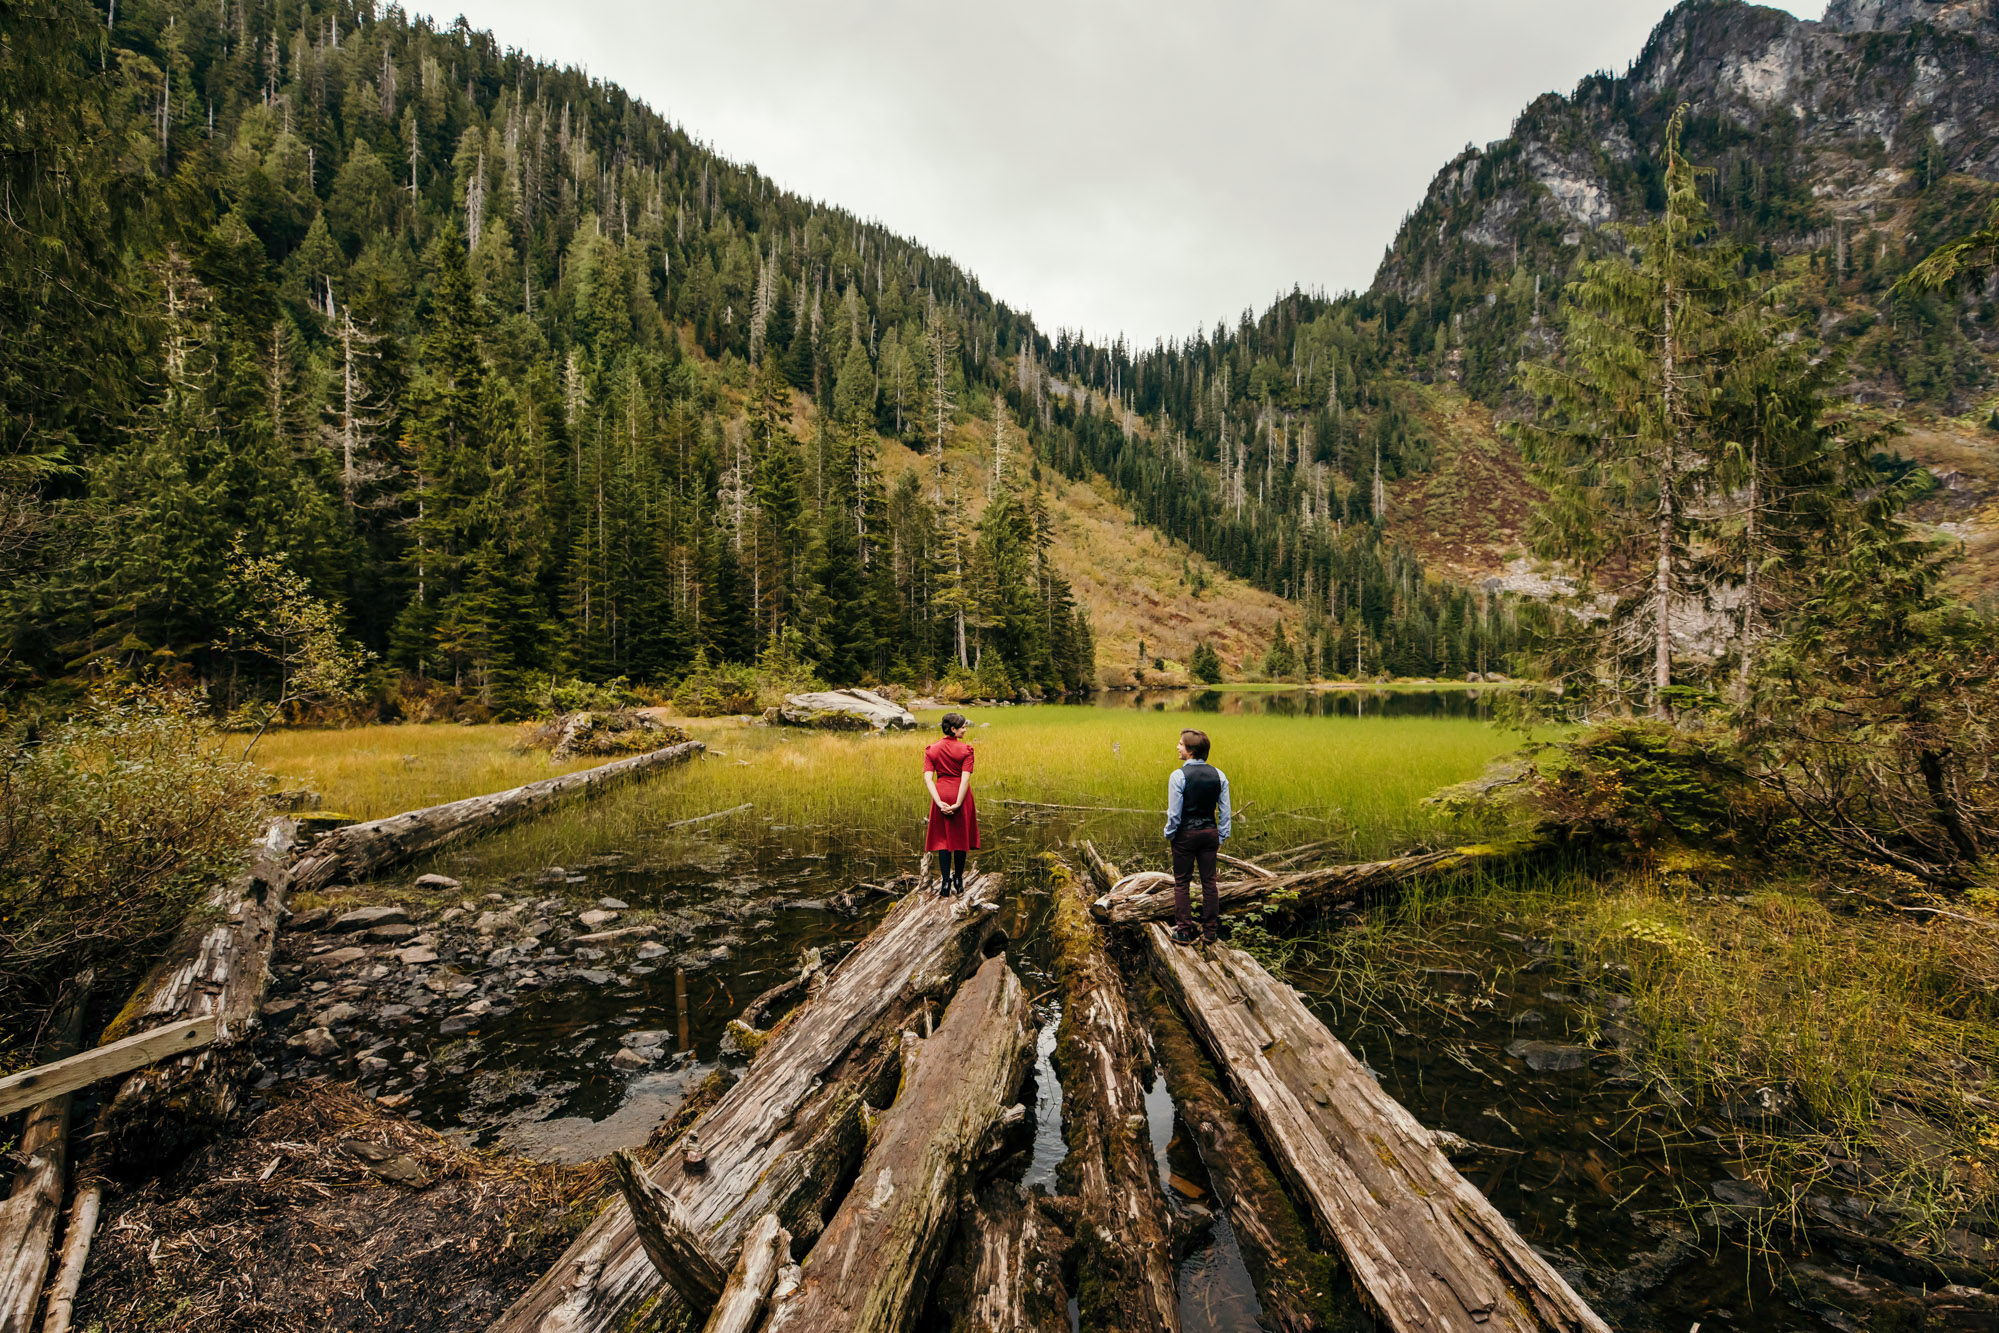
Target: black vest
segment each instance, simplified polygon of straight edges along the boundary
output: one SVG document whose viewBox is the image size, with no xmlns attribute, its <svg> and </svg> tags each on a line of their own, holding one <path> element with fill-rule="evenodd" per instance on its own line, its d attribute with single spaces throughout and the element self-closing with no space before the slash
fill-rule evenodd
<svg viewBox="0 0 1999 1333">
<path fill-rule="evenodd" d="M 1197 830 L 1217 827 L 1217 810 L 1223 786 L 1220 771 L 1205 762 L 1193 762 L 1183 766 L 1183 792 L 1181 828 L 1185 830 Z"/>
</svg>

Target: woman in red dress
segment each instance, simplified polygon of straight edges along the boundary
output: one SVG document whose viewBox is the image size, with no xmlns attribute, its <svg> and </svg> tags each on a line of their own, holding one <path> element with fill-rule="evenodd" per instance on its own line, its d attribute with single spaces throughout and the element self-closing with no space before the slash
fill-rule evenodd
<svg viewBox="0 0 1999 1333">
<path fill-rule="evenodd" d="M 923 763 L 924 782 L 931 799 L 925 851 L 940 853 L 940 896 L 951 896 L 963 891 L 966 852 L 981 847 L 975 805 L 972 796 L 972 775 L 975 759 L 974 748 L 961 737 L 969 724 L 965 717 L 953 712 L 942 719 L 943 738 L 926 748 Z"/>
</svg>

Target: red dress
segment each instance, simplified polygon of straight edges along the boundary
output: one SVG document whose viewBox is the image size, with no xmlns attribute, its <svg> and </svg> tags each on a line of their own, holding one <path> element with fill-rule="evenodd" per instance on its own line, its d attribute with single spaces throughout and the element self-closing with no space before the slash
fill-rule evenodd
<svg viewBox="0 0 1999 1333">
<path fill-rule="evenodd" d="M 923 772 L 934 774 L 939 799 L 947 804 L 957 801 L 962 776 L 974 770 L 975 748 L 960 738 L 946 737 L 930 745 L 924 752 Z M 935 802 L 931 802 L 925 851 L 965 851 L 979 849 L 980 841 L 976 812 L 975 795 L 969 795 L 952 815 L 945 815 Z"/>
</svg>

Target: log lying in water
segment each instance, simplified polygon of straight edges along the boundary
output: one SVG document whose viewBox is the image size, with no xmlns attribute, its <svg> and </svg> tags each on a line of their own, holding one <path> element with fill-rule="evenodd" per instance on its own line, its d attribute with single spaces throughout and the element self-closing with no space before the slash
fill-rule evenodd
<svg viewBox="0 0 1999 1333">
<path fill-rule="evenodd" d="M 1249 1135 L 1237 1110 L 1218 1085 L 1193 1036 L 1156 987 L 1148 987 L 1146 1012 L 1171 1095 L 1208 1172 L 1218 1204 L 1228 1217 L 1261 1305 L 1265 1322 L 1278 1333 L 1311 1333 L 1321 1329 L 1358 1327 L 1349 1282 L 1336 1260 L 1315 1251 L 1303 1221 L 1280 1180 Z"/>
<path fill-rule="evenodd" d="M 1034 1032 L 1025 991 L 1003 956 L 995 956 L 960 989 L 928 1039 L 905 1033 L 903 1086 L 882 1119 L 859 1175 L 826 1229 L 803 1260 L 795 1287 L 775 1298 L 766 1333 L 902 1333 L 913 1326 L 957 1215 L 961 1190 L 975 1168 L 989 1130 L 1012 1104 L 1028 1062 Z"/>
<path fill-rule="evenodd" d="M 1152 1148 L 1138 1072 L 1153 1064 L 1144 1036 L 1133 1016 L 1123 976 L 1105 950 L 1102 934 L 1091 919 L 1085 887 L 1064 866 L 1050 919 L 1064 1006 L 1054 1056 L 1063 1091 L 1063 1132 L 1069 1150 L 1058 1173 L 1065 1191 L 1078 1199 L 1078 1267 L 1091 1276 L 1079 1294 L 1083 1325 L 1104 1330 L 1177 1330 L 1179 1325 L 1171 1226 Z"/>
<path fill-rule="evenodd" d="M 944 900 L 922 890 L 909 896 L 832 972 L 816 995 L 780 1024 L 741 1080 L 689 1128 L 707 1157 L 704 1174 L 688 1174 L 673 1154 L 650 1173 L 672 1201 L 676 1217 L 715 1265 L 727 1270 L 750 1224 L 771 1211 L 797 1236 L 815 1235 L 827 1196 L 864 1151 L 863 1099 L 888 1095 L 895 1075 L 895 1045 L 904 1026 L 928 1004 L 947 998 L 978 957 L 996 914 L 999 876 L 973 878 L 963 896 Z M 492 1326 L 499 1333 L 597 1333 L 617 1327 L 657 1293 L 665 1280 L 647 1256 L 622 1198 L 615 1198 L 558 1262 Z M 675 1301 L 701 1291 L 701 1284 L 684 1277 L 673 1283 Z"/>
<path fill-rule="evenodd" d="M 1063 1258 L 1071 1241 L 1041 1193 L 998 1179 L 962 1201 L 959 1230 L 961 1270 L 948 1312 L 952 1333 L 1069 1333 L 1068 1296 L 1062 1273 Z"/>
<path fill-rule="evenodd" d="M 1273 1154 L 1326 1233 L 1338 1240 L 1354 1276 L 1389 1328 L 1403 1332 L 1478 1328 L 1494 1333 L 1609 1333 L 1608 1327 L 1439 1151 L 1431 1134 L 1386 1093 L 1289 987 L 1276 981 L 1251 956 L 1226 946 L 1176 946 L 1165 927 L 1153 923 L 1144 932 L 1154 971 L 1242 1100 Z"/>
<path fill-rule="evenodd" d="M 689 741 L 606 764 L 510 789 L 339 828 L 323 836 L 292 868 L 293 889 L 302 893 L 339 880 L 359 880 L 471 836 L 490 832 L 574 796 L 592 794 L 699 755 L 706 747 L 701 741 Z"/>
<path fill-rule="evenodd" d="M 1263 875 L 1217 878 L 1223 912 L 1260 904 L 1279 894 L 1295 894 L 1299 903 L 1321 905 L 1356 899 L 1362 893 L 1422 879 L 1443 877 L 1477 867 L 1511 861 L 1544 849 L 1548 844 L 1538 839 L 1470 846 L 1414 854 L 1375 861 Z M 1170 919 L 1173 912 L 1172 877 L 1162 872 L 1146 871 L 1122 876 L 1091 905 L 1097 919 L 1117 926 Z"/>
<path fill-rule="evenodd" d="M 31 1108 L 17 1148 L 27 1162 L 12 1178 L 10 1194 L 0 1202 L 0 1333 L 32 1333 L 65 1190 L 71 1093 L 64 1091 Z M 92 978 L 87 972 L 70 985 L 51 1027 L 47 1053 L 60 1060 L 80 1044 L 83 1019 Z"/>
<path fill-rule="evenodd" d="M 110 1106 L 108 1148 L 119 1161 L 147 1162 L 180 1149 L 226 1122 L 235 1108 L 241 1080 L 253 1063 L 251 1040 L 261 1026 L 260 1007 L 270 982 L 269 964 L 290 886 L 287 865 L 296 831 L 292 820 L 273 820 L 254 849 L 248 867 L 215 891 L 206 914 L 178 940 L 141 984 L 101 1039 L 107 1043 L 153 1029 L 213 1019 L 215 1039 L 201 1050 L 135 1072 L 120 1085 Z"/>
</svg>

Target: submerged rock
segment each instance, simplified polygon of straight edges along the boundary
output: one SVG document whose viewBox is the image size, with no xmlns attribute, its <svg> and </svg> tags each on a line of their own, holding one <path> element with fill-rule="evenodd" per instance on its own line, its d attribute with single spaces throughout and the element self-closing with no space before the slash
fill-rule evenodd
<svg viewBox="0 0 1999 1333">
<path fill-rule="evenodd" d="M 1505 1049 L 1507 1056 L 1522 1059 L 1534 1072 L 1564 1072 L 1585 1068 L 1596 1054 L 1592 1048 L 1579 1045 L 1567 1045 L 1526 1039 L 1511 1042 Z"/>
<path fill-rule="evenodd" d="M 384 926 L 407 923 L 410 919 L 407 910 L 399 905 L 384 905 L 355 909 L 335 919 L 329 928 L 333 933 L 349 933 Z"/>
<path fill-rule="evenodd" d="M 777 720 L 791 725 L 836 730 L 916 730 L 916 719 L 908 710 L 874 691 L 856 688 L 790 695 L 777 711 Z"/>
</svg>

